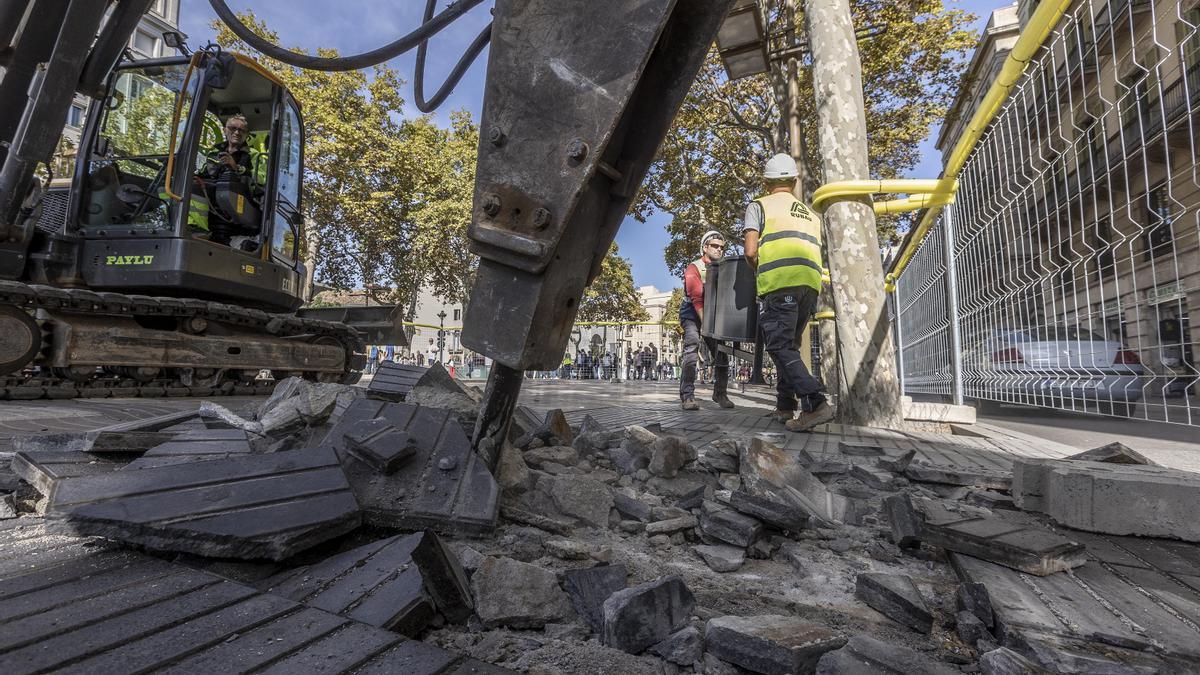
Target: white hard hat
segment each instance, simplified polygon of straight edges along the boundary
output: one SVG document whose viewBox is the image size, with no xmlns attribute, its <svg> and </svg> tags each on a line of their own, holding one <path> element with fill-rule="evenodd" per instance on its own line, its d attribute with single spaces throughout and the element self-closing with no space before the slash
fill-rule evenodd
<svg viewBox="0 0 1200 675">
<path fill-rule="evenodd" d="M 703 236 L 701 242 L 701 254 L 703 255 L 705 247 L 711 239 L 719 239 L 722 241 L 726 241 L 725 237 L 721 232 L 714 230 L 709 230 Z"/>
<path fill-rule="evenodd" d="M 794 178 L 798 177 L 798 169 L 795 160 L 790 156 L 783 153 L 779 153 L 770 158 L 766 163 L 764 169 L 764 178 L 769 179 L 781 179 Z"/>
</svg>

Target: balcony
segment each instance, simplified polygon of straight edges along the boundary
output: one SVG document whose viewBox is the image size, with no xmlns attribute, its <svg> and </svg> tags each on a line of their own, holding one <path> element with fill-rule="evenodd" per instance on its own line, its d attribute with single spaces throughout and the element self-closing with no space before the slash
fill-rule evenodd
<svg viewBox="0 0 1200 675">
<path fill-rule="evenodd" d="M 1120 131 L 1109 138 L 1107 145 L 1110 160 L 1115 164 L 1120 162 L 1123 155 L 1134 154 L 1143 148 L 1152 153 L 1151 160 L 1159 162 L 1166 161 L 1164 144 L 1154 143 L 1165 130 L 1171 135 L 1190 134 L 1188 119 L 1195 116 L 1200 107 L 1200 62 L 1188 66 L 1183 76 L 1161 91 L 1161 100 L 1148 100 L 1144 95 L 1138 106 L 1124 123 Z M 1181 145 L 1186 147 L 1189 143 L 1185 137 Z"/>
<path fill-rule="evenodd" d="M 1152 17 L 1153 6 L 1151 0 L 1112 0 L 1111 9 L 1103 9 L 1096 18 L 1095 27 L 1095 33 L 1099 40 L 1099 48 L 1104 49 L 1111 49 L 1117 39 L 1127 36 L 1141 28 L 1146 21 Z M 1112 35 L 1111 40 L 1108 33 Z"/>
</svg>

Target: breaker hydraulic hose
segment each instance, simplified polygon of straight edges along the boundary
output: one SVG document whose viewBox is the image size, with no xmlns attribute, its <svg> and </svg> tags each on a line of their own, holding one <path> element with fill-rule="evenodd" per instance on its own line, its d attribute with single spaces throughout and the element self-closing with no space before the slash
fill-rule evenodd
<svg viewBox="0 0 1200 675">
<path fill-rule="evenodd" d="M 342 57 L 321 57 L 296 52 L 278 46 L 260 37 L 247 27 L 227 5 L 225 0 L 208 0 L 218 17 L 242 40 L 263 54 L 286 64 L 304 69 L 328 71 L 344 71 L 361 69 L 382 63 L 417 47 L 484 0 L 458 0 L 410 33 L 380 48 L 355 55 Z"/>
</svg>

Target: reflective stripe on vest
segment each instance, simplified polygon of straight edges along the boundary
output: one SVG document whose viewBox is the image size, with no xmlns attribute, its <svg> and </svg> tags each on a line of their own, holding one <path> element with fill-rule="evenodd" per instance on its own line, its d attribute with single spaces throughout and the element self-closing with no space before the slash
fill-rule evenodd
<svg viewBox="0 0 1200 675">
<path fill-rule="evenodd" d="M 822 262 L 821 247 L 821 222 L 811 209 L 789 193 L 777 193 L 755 199 L 763 209 L 763 223 L 759 241 L 757 275 L 757 292 L 760 297 L 777 289 L 804 286 L 820 290 Z"/>
</svg>

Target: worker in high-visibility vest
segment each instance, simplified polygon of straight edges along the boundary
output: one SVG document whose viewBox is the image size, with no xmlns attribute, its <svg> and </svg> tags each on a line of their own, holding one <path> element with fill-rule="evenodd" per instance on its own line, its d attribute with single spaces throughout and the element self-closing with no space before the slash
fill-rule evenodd
<svg viewBox="0 0 1200 675">
<path fill-rule="evenodd" d="M 822 282 L 821 219 L 812 209 L 794 196 L 798 172 L 794 158 L 782 153 L 771 157 L 765 164 L 764 179 L 767 194 L 752 201 L 747 208 L 743 227 L 745 256 L 756 269 L 756 283 L 759 300 L 759 325 L 764 337 L 764 346 L 776 367 L 777 405 L 772 415 L 784 422 L 789 431 L 806 431 L 833 419 L 834 411 L 824 396 L 822 384 L 808 371 L 798 349 L 800 339 L 815 311 Z M 801 411 L 795 415 L 798 403 Z"/>
<path fill-rule="evenodd" d="M 684 298 L 679 311 L 680 324 L 683 331 L 683 348 L 681 362 L 680 396 L 683 410 L 698 410 L 699 406 L 694 399 L 699 346 L 703 339 L 714 365 L 714 382 L 712 399 L 723 408 L 734 408 L 727 395 L 728 371 L 728 355 L 718 350 L 715 339 L 701 337 L 700 329 L 704 308 L 704 287 L 709 263 L 719 260 L 723 257 L 726 243 L 724 236 L 715 230 L 704 233 L 701 243 L 701 257 L 688 265 L 684 275 Z"/>
</svg>

